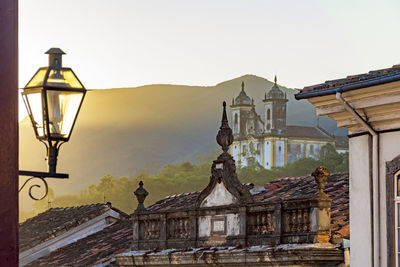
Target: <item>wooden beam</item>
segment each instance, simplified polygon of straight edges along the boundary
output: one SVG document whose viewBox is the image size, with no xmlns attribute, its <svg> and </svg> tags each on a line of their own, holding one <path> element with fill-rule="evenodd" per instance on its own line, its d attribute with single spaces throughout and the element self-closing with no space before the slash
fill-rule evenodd
<svg viewBox="0 0 400 267">
<path fill-rule="evenodd" d="M 1 0 L 0 5 L 0 108 L 0 200 L 0 266 L 18 266 L 18 0 Z"/>
</svg>

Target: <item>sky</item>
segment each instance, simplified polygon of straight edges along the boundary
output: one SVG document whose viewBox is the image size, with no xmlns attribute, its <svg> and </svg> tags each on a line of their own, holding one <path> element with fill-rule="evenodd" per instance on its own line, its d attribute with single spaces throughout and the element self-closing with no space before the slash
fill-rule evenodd
<svg viewBox="0 0 400 267">
<path fill-rule="evenodd" d="M 371 70 L 389 67 L 400 62 L 400 35 L 398 31 L 400 24 L 400 0 L 337 0 L 333 1 L 315 0 L 273 0 L 246 0 L 242 1 L 228 0 L 141 0 L 19 0 L 19 87 L 23 88 L 39 67 L 48 66 L 48 57 L 43 53 L 52 47 L 59 47 L 67 53 L 63 59 L 63 65 L 72 68 L 87 89 L 131 87 L 149 84 L 211 85 L 247 74 L 252 74 L 273 80 L 274 74 L 278 75 L 278 83 L 291 88 L 298 88 Z M 24 106 L 20 102 L 20 118 L 25 116 Z"/>
</svg>

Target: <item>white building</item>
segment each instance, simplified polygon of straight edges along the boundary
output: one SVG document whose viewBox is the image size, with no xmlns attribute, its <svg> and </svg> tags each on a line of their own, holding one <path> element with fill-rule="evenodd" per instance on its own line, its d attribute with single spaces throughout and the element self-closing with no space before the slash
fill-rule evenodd
<svg viewBox="0 0 400 267">
<path fill-rule="evenodd" d="M 363 267 L 400 266 L 400 139 L 400 65 L 396 65 L 391 68 L 373 71 L 365 74 L 355 75 L 304 88 L 301 93 L 296 95 L 296 99 L 306 99 L 316 107 L 318 115 L 328 116 L 336 120 L 339 127 L 344 127 L 349 130 L 350 184 L 350 234 L 351 238 L 350 263 L 352 267 Z"/>
</svg>

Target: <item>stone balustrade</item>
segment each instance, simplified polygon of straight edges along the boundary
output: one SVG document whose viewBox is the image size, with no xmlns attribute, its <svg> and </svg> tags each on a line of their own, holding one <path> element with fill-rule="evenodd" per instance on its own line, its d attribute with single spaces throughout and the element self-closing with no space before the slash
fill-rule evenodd
<svg viewBox="0 0 400 267">
<path fill-rule="evenodd" d="M 273 202 L 254 203 L 243 205 L 232 205 L 201 208 L 192 208 L 184 210 L 163 212 L 151 212 L 144 210 L 139 211 L 133 214 L 133 250 L 152 249 L 191 248 L 209 246 L 242 246 L 290 244 L 313 243 L 324 243 L 329 241 L 330 231 L 330 215 L 331 199 L 319 196 L 312 199 L 285 200 Z"/>
</svg>

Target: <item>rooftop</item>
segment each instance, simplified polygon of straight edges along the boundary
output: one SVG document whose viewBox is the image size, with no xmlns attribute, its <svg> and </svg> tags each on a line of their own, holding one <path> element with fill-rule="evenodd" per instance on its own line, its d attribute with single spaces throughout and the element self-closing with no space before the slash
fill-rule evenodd
<svg viewBox="0 0 400 267">
<path fill-rule="evenodd" d="M 296 99 L 304 99 L 312 97 L 317 96 L 327 95 L 336 93 L 336 91 L 344 92 L 345 91 L 357 89 L 365 87 L 373 86 L 386 83 L 400 80 L 400 63 L 389 68 L 382 69 L 370 71 L 367 73 L 352 75 L 350 75 L 345 78 L 338 79 L 326 81 L 323 83 L 304 87 L 299 94 L 295 95 Z"/>
<path fill-rule="evenodd" d="M 92 204 L 77 207 L 55 208 L 51 208 L 44 212 L 32 218 L 31 218 L 20 224 L 19 229 L 19 248 L 20 252 L 27 250 L 43 242 L 54 238 L 94 218 L 103 214 L 111 209 L 125 215 L 125 214 L 107 204 Z"/>
</svg>

